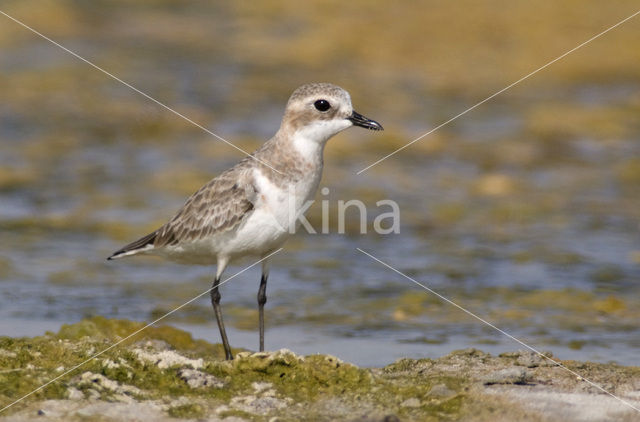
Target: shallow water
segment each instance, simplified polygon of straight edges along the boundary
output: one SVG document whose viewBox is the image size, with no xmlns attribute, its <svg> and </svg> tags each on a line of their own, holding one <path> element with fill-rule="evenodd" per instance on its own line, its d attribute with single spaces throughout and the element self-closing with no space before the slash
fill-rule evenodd
<svg viewBox="0 0 640 422">
<path fill-rule="evenodd" d="M 388 68 L 393 56 L 364 72 L 372 82 L 364 82 L 359 62 L 338 71 L 313 61 L 283 53 L 291 41 L 277 31 L 263 35 L 276 45 L 273 58 L 242 34 L 269 21 L 244 11 L 217 10 L 203 22 L 198 13 L 139 9 L 130 12 L 102 4 L 54 11 L 63 16 L 75 16 L 65 28 L 51 27 L 71 46 L 99 60 L 122 76 L 247 150 L 252 150 L 277 129 L 282 107 L 298 80 L 333 79 L 350 90 L 357 110 L 383 123 L 385 133 L 350 130 L 332 140 L 326 149 L 324 184 L 331 192 L 316 199 L 330 201 L 331 234 L 295 236 L 274 259 L 268 288 L 267 349 L 287 347 L 299 353 L 329 353 L 362 365 L 382 365 L 401 357 L 436 357 L 458 348 L 476 347 L 495 353 L 524 347 L 355 250 L 362 249 L 535 348 L 566 359 L 583 359 L 638 365 L 637 351 L 640 344 L 640 209 L 639 79 L 627 75 L 632 50 L 617 52 L 624 71 L 605 67 L 606 78 L 584 76 L 584 63 L 614 66 L 593 59 L 590 49 L 560 70 L 574 76 L 556 81 L 552 68 L 527 84 L 488 103 L 359 176 L 358 171 L 478 101 L 485 95 L 506 85 L 504 75 L 458 49 L 456 59 L 422 57 L 428 63 L 442 59 L 424 75 L 418 56 L 414 72 Z M 214 268 L 183 266 L 143 257 L 106 263 L 105 257 L 121 246 L 158 227 L 203 183 L 242 158 L 237 152 L 40 40 L 4 37 L 6 54 L 0 55 L 3 101 L 0 105 L 0 335 L 36 335 L 90 315 L 151 321 L 209 288 Z M 222 287 L 223 307 L 233 346 L 255 349 L 257 341 L 256 296 L 260 270 L 252 268 Z M 196 337 L 219 341 L 206 295 L 164 321 L 190 330 Z M 381 236 L 370 231 L 381 199 L 394 199 L 401 207 L 401 233 Z M 346 235 L 337 234 L 337 200 L 361 199 L 367 206 L 369 234 L 359 235 L 357 214 L 349 214 Z M 471 78 L 443 88 L 432 81 L 447 83 L 450 71 L 478 65 L 478 77 L 493 78 L 482 91 Z M 205 37 L 197 31 L 235 33 L 227 45 L 195 42 Z M 159 19 L 184 30 L 168 42 L 156 26 Z M 442 37 L 430 37 L 428 42 L 454 49 L 444 27 Z M 295 57 L 301 60 L 290 81 L 281 75 Z M 314 204 L 309 219 L 319 229 L 320 204 Z M 112 17 L 132 16 L 138 25 L 129 26 Z M 230 276 L 251 262 L 246 261 L 226 270 Z M 530 69 L 542 58 L 513 66 Z M 89 28 L 83 19 L 101 24 Z M 390 26 L 390 35 L 404 29 Z M 506 52 L 500 59 L 516 60 Z"/>
<path fill-rule="evenodd" d="M 275 257 L 268 290 L 267 321 L 267 348 L 290 348 L 300 353 L 330 353 L 362 365 L 379 366 L 401 357 L 435 357 L 455 349 L 470 347 L 499 352 L 523 347 L 395 274 L 356 251 L 355 247 L 362 247 L 421 282 L 537 349 L 553 351 L 559 357 L 635 364 L 639 333 L 634 321 L 623 315 L 596 313 L 596 320 L 586 320 L 594 312 L 581 308 L 578 293 L 604 289 L 607 297 L 635 288 L 632 283 L 615 280 L 597 283 L 583 278 L 603 263 L 592 260 L 566 268 L 542 263 L 513 264 L 510 259 L 497 256 L 459 257 L 431 250 L 430 244 L 409 236 L 381 240 L 330 236 L 304 236 Z M 1 285 L 2 335 L 35 335 L 90 315 L 139 320 L 155 318 L 209 288 L 212 269 L 177 265 L 148 258 L 103 262 L 109 242 L 101 241 L 95 246 L 87 236 L 70 236 L 66 239 L 55 235 L 50 239 L 39 235 L 33 247 L 3 252 L 10 257 L 12 276 L 5 278 Z M 255 349 L 257 340 L 255 301 L 260 270 L 252 269 L 228 282 L 221 290 L 233 346 Z M 204 296 L 166 320 L 210 341 L 218 341 L 208 297 Z M 590 244 L 624 248 L 623 238 L 605 236 L 599 239 L 589 238 Z M 532 297 L 541 290 L 561 292 L 558 305 L 553 303 L 554 293 L 545 298 Z M 519 295 L 532 298 L 530 304 L 517 301 Z M 232 276 L 243 267 L 233 266 L 227 273 Z M 599 259 L 611 266 L 616 262 L 603 256 Z M 516 310 L 528 309 L 524 319 Z"/>
</svg>

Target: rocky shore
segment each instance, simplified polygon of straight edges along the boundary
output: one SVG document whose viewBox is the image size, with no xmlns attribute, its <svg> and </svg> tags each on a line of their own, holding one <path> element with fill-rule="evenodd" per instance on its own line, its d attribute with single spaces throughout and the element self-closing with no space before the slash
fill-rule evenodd
<svg viewBox="0 0 640 422">
<path fill-rule="evenodd" d="M 260 353 L 238 350 L 233 361 L 223 361 L 221 347 L 191 338 L 188 333 L 168 326 L 153 327 L 94 358 L 90 358 L 141 327 L 141 323 L 96 317 L 63 327 L 59 332 L 33 338 L 0 338 L 0 406 L 5 407 L 54 378 L 59 379 L 0 413 L 0 421 L 173 421 L 177 420 L 210 421 L 284 421 L 307 420 L 384 421 L 437 421 L 442 420 L 501 421 L 525 420 L 538 421 L 640 421 L 640 398 L 640 368 L 598 363 L 555 360 L 550 353 L 547 359 L 527 351 L 511 352 L 493 356 L 476 349 L 456 351 L 438 359 L 402 359 L 382 368 L 360 368 L 329 355 L 300 356 L 288 350 Z M 603 392 L 582 377 L 600 386 L 613 395 Z"/>
</svg>

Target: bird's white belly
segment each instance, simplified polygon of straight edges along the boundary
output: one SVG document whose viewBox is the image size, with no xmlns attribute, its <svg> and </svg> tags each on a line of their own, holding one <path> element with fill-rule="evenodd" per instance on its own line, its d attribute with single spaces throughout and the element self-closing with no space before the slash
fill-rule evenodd
<svg viewBox="0 0 640 422">
<path fill-rule="evenodd" d="M 221 246 L 220 254 L 231 257 L 250 254 L 262 254 L 278 247 L 283 243 L 290 234 L 286 227 L 280 226 L 277 222 L 277 218 L 269 210 L 263 209 L 255 209 L 251 215 Z"/>
<path fill-rule="evenodd" d="M 304 208 L 307 200 L 314 195 L 318 185 L 319 175 L 281 189 L 256 170 L 255 180 L 258 193 L 254 205 L 254 210 L 247 220 L 226 240 L 222 246 L 221 254 L 231 256 L 254 254 L 263 254 L 281 246 L 290 235 L 294 233 L 299 221 L 298 216 Z"/>
</svg>

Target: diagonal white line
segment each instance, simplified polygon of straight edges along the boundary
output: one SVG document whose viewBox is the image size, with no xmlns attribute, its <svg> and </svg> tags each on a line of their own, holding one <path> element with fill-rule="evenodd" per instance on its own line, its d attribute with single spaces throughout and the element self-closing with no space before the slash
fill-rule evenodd
<svg viewBox="0 0 640 422">
<path fill-rule="evenodd" d="M 418 141 L 467 113 L 516 85 L 532 76 L 542 70 L 558 61 L 608 32 L 621 25 L 627 21 L 640 14 L 640 10 L 615 24 L 561 55 L 540 67 L 500 90 L 458 114 L 448 120 L 416 138 L 410 142 L 397 149 L 357 172 L 356 174 L 359 175 L 374 166 L 408 147 Z"/>
<path fill-rule="evenodd" d="M 108 347 L 86 359 L 82 362 L 74 366 L 56 377 L 4 407 L 0 409 L 0 413 L 53 383 L 63 377 L 110 350 L 116 347 L 125 341 L 138 334 L 147 328 L 162 320 L 208 293 L 212 290 L 212 287 L 163 315 Z M 258 264 L 266 260 L 283 249 L 284 248 L 280 248 L 264 257 L 224 280 L 217 286 L 221 286 L 237 276 L 243 273 Z"/>
<path fill-rule="evenodd" d="M 356 248 L 358 251 L 376 261 L 389 269 L 433 294 L 442 300 L 452 305 L 476 319 L 530 350 L 545 359 L 560 367 L 579 378 L 583 380 L 594 387 L 633 409 L 640 412 L 639 408 L 608 391 L 602 387 L 589 380 L 558 362 L 545 355 L 539 351 L 501 329 L 472 312 L 466 309 L 428 287 L 372 255 L 359 248 Z"/>
<path fill-rule="evenodd" d="M 280 174 L 282 173 L 267 163 L 257 158 L 248 152 L 230 142 L 179 112 L 161 102 L 140 90 L 97 65 L 53 40 L 17 19 L 0 10 L 0 13 L 13 21 L 46 40 L 68 53 L 124 85 L 160 106 L 176 115 L 232 147 Z"/>
</svg>

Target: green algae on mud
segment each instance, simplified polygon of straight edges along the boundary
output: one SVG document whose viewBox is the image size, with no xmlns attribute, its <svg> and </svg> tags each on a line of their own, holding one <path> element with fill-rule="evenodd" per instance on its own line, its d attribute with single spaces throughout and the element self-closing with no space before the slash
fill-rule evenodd
<svg viewBox="0 0 640 422">
<path fill-rule="evenodd" d="M 379 369 L 363 369 L 328 355 L 299 356 L 288 350 L 256 353 L 236 350 L 236 359 L 224 362 L 222 347 L 191 338 L 188 333 L 168 326 L 153 326 L 93 359 L 89 358 L 143 327 L 143 323 L 94 317 L 75 324 L 63 326 L 59 332 L 33 338 L 0 338 L 0 406 L 6 406 L 43 384 L 79 364 L 78 368 L 7 410 L 7 415 L 33 416 L 42 408 L 45 415 L 54 407 L 61 420 L 82 420 L 96 403 L 126 404 L 132 406 L 146 403 L 168 417 L 179 419 L 201 418 L 214 415 L 220 419 L 231 416 L 250 421 L 313 419 L 324 420 L 363 418 L 368 421 L 383 420 L 391 415 L 402 420 L 493 420 L 498 414 L 503 418 L 539 420 L 539 415 L 525 404 L 495 394 L 495 385 L 520 385 L 525 389 L 535 385 L 582 391 L 581 380 L 554 365 L 556 361 L 525 352 L 506 353 L 497 357 L 472 349 L 454 352 L 439 359 L 403 359 Z M 572 362 L 563 362 L 568 367 L 605 385 L 614 393 L 624 394 L 639 387 L 634 384 L 640 374 L 640 368 L 629 368 L 613 365 Z"/>
<path fill-rule="evenodd" d="M 5 368 L 0 375 L 0 382 L 4 387 L 1 396 L 5 405 L 38 387 L 45 382 L 78 365 L 125 337 L 142 328 L 145 324 L 123 320 L 109 320 L 99 316 L 70 325 L 64 325 L 57 334 L 48 333 L 43 336 L 32 338 L 18 338 L 0 337 L 0 367 Z M 112 377 L 116 380 L 122 381 L 133 378 L 135 386 L 142 388 L 150 387 L 163 379 L 157 371 L 142 371 L 143 376 L 137 376 L 133 369 L 145 369 L 139 365 L 127 365 L 128 370 L 123 370 L 120 365 L 104 366 L 104 362 L 131 361 L 131 356 L 126 347 L 134 341 L 142 341 L 148 338 L 164 342 L 186 354 L 201 354 L 217 358 L 223 357 L 220 348 L 200 340 L 193 340 L 188 333 L 166 326 L 147 328 L 141 335 L 133 337 L 130 341 L 112 349 L 83 365 L 78 371 L 90 371 Z M 40 398 L 63 398 L 69 381 L 65 378 L 38 392 L 33 396 Z M 165 385 L 172 390 L 171 383 L 164 382 L 156 386 Z M 74 377 L 75 372 L 68 376 Z"/>
<path fill-rule="evenodd" d="M 254 418 L 252 403 L 261 397 L 270 398 L 275 410 L 299 403 L 314 404 L 328 399 L 353 400 L 354 404 L 342 405 L 355 410 L 361 401 L 374 403 L 380 413 L 408 394 L 424 396 L 429 392 L 429 384 L 397 386 L 373 375 L 371 371 L 362 369 L 331 356 L 317 355 L 302 357 L 288 351 L 265 353 L 236 352 L 234 361 L 224 361 L 219 345 L 212 345 L 200 340 L 193 340 L 188 333 L 166 326 L 153 326 L 118 346 L 85 363 L 78 369 L 13 407 L 12 411 L 23 409 L 32 400 L 65 399 L 79 390 L 81 397 L 110 401 L 137 400 L 166 400 L 168 414 L 179 418 L 200 416 L 222 406 L 228 406 L 220 412 L 225 415 L 240 414 Z M 28 393 L 42 384 L 79 364 L 144 326 L 142 323 L 95 317 L 75 324 L 63 326 L 57 334 L 49 333 L 41 337 L 12 339 L 5 337 L 0 339 L 0 367 L 5 368 L 0 374 L 0 382 L 4 387 L 1 396 L 2 406 L 6 405 Z M 188 383 L 179 368 L 185 366 L 198 370 L 198 377 L 209 377 L 223 388 L 194 388 Z M 184 403 L 172 404 L 171 398 L 177 397 L 206 398 L 207 403 Z M 323 405 L 316 409 L 319 415 L 325 411 Z M 258 398 L 246 399 L 246 392 Z M 119 387 L 109 386 L 108 382 L 115 382 Z"/>
</svg>

